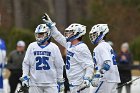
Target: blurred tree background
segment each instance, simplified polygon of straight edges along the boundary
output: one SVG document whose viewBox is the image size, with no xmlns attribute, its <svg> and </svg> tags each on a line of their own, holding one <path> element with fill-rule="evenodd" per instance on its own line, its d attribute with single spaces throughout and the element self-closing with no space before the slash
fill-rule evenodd
<svg viewBox="0 0 140 93">
<path fill-rule="evenodd" d="M 21 39 L 26 41 L 27 45 L 31 42 L 35 40 L 34 35 L 34 31 L 37 25 L 41 23 L 42 23 L 41 18 L 42 16 L 45 12 L 49 14 L 50 16 L 57 24 L 58 29 L 63 33 L 64 29 L 69 25 L 72 23 L 80 23 L 87 26 L 87 33 L 84 39 L 84 42 L 88 44 L 88 45 L 91 50 L 95 47 L 90 43 L 88 33 L 93 25 L 99 23 L 106 23 L 108 24 L 110 29 L 110 33 L 107 35 L 108 39 L 106 40 L 112 41 L 114 44 L 113 48 L 114 47 L 117 52 L 118 50 L 119 52 L 121 43 L 126 42 L 130 43 L 132 52 L 133 53 L 136 60 L 140 60 L 140 49 L 139 51 L 140 45 L 140 27 L 139 29 L 140 23 L 140 0 L 0 0 L 0 37 L 4 39 L 6 41 L 8 52 L 15 48 L 16 42 Z M 61 50 L 63 50 L 62 46 L 61 48 L 60 46 Z"/>
</svg>

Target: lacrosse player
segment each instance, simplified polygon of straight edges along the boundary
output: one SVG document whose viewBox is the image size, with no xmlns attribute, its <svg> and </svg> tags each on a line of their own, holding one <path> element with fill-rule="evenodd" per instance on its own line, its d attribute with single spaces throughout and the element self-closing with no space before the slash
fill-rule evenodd
<svg viewBox="0 0 140 93">
<path fill-rule="evenodd" d="M 0 93 L 3 93 L 4 89 L 3 91 L 3 69 L 6 62 L 6 48 L 4 40 L 3 41 L 0 37 Z"/>
<path fill-rule="evenodd" d="M 82 43 L 82 37 L 85 35 L 86 31 L 86 26 L 79 24 L 75 23 L 71 24 L 68 28 L 65 29 L 65 36 L 64 36 L 59 32 L 55 26 L 55 23 L 52 22 L 48 15 L 45 15 L 43 19 L 48 27 L 50 28 L 52 33 L 52 37 L 63 46 L 67 49 L 66 60 L 66 71 L 70 86 L 70 93 L 89 93 L 90 88 L 90 81 L 93 75 L 93 71 L 94 67 L 93 60 L 90 51 L 87 46 L 83 41 Z M 77 92 L 78 91 L 80 92 Z"/>
<path fill-rule="evenodd" d="M 115 93 L 117 92 L 116 87 L 117 87 L 117 83 L 121 82 L 120 81 L 120 78 L 117 65 L 113 49 L 112 48 L 106 41 L 105 43 L 105 37 L 106 35 L 109 31 L 108 25 L 106 24 L 96 24 L 98 25 L 94 25 L 89 33 L 89 36 L 92 44 L 97 44 L 97 45 L 94 50 L 93 53 L 93 58 L 95 65 L 96 72 L 91 83 L 93 87 L 97 87 L 94 93 Z"/>
<path fill-rule="evenodd" d="M 45 25 L 47 24 L 41 24 L 39 25 L 38 25 L 35 31 L 35 34 L 36 42 L 31 43 L 28 47 L 23 63 L 23 74 L 21 79 L 22 83 L 22 86 L 27 85 L 25 86 L 30 86 L 29 89 L 29 93 L 56 93 L 60 92 L 64 90 L 64 84 L 63 86 L 64 81 L 63 76 L 63 69 L 64 63 L 59 49 L 57 45 L 51 42 L 50 41 L 51 36 L 51 32 L 49 28 Z"/>
</svg>

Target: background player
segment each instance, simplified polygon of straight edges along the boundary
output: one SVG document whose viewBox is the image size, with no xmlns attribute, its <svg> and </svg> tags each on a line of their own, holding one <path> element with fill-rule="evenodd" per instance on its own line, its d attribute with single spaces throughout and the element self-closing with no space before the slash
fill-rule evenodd
<svg viewBox="0 0 140 93">
<path fill-rule="evenodd" d="M 47 26 L 51 29 L 52 35 L 53 38 L 63 46 L 67 49 L 66 60 L 66 68 L 67 76 L 69 81 L 70 87 L 70 92 L 73 93 L 77 93 L 78 90 L 85 88 L 85 89 L 80 91 L 80 93 L 89 93 L 90 80 L 91 80 L 93 73 L 94 66 L 92 57 L 90 52 L 86 44 L 82 42 L 82 38 L 84 34 L 85 36 L 86 30 L 86 26 L 79 24 L 76 23 L 72 24 L 67 28 L 66 27 L 65 35 L 64 37 L 60 32 L 59 32 L 55 26 L 55 25 L 51 20 L 48 15 L 46 15 L 43 20 L 45 21 Z"/>
<path fill-rule="evenodd" d="M 94 50 L 93 53 L 93 57 L 95 64 L 96 74 L 95 74 L 93 79 L 92 82 L 93 87 L 97 87 L 97 90 L 96 88 L 95 93 L 115 93 L 117 92 L 116 87 L 117 87 L 117 83 L 121 82 L 120 81 L 120 78 L 117 65 L 116 62 L 116 61 L 113 49 L 112 48 L 106 41 L 105 43 L 105 36 L 109 31 L 108 25 L 106 24 L 96 24 L 98 25 L 94 25 L 89 33 L 90 41 L 91 39 L 92 44 L 97 44 L 97 45 Z"/>
<path fill-rule="evenodd" d="M 15 93 L 15 91 L 17 87 L 18 84 L 20 83 L 21 86 L 21 81 L 19 79 L 22 75 L 22 63 L 25 56 L 25 48 L 26 46 L 24 41 L 20 40 L 19 40 L 16 45 L 16 49 L 13 50 L 13 52 L 12 50 L 8 56 L 7 64 L 6 67 L 9 72 L 10 72 L 9 80 L 8 84 L 9 82 L 10 88 L 10 93 Z"/>
<path fill-rule="evenodd" d="M 51 42 L 50 41 L 51 33 L 49 29 L 46 25 L 47 24 L 42 24 L 38 25 L 35 31 L 36 42 L 31 43 L 28 47 L 23 63 L 23 74 L 21 80 L 23 81 L 22 83 L 23 87 L 24 85 L 28 85 L 28 80 L 30 85 L 29 89 L 29 93 L 58 93 L 57 84 L 58 82 L 59 92 L 63 91 L 64 86 L 63 85 L 64 80 L 63 79 L 63 68 L 64 62 L 63 62 L 61 54 L 59 49 L 57 45 Z M 30 79 L 29 77 L 30 75 Z"/>
<path fill-rule="evenodd" d="M 6 48 L 4 40 L 3 41 L 0 37 L 0 93 L 3 93 L 4 89 L 3 91 L 3 74 L 2 76 L 4 66 L 6 62 Z"/>
</svg>

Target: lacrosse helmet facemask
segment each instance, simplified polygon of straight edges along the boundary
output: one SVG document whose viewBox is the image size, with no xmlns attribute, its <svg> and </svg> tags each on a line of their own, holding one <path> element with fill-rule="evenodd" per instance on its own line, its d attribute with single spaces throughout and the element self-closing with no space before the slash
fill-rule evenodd
<svg viewBox="0 0 140 93">
<path fill-rule="evenodd" d="M 50 39 L 51 35 L 51 31 L 50 30 L 46 25 L 47 24 L 41 24 L 39 25 L 38 25 L 35 31 L 35 37 L 38 44 L 40 45 L 44 44 L 44 42 L 48 41 Z"/>
<path fill-rule="evenodd" d="M 91 41 L 92 44 L 96 44 L 100 42 L 105 36 L 109 31 L 108 25 L 106 24 L 96 24 L 98 25 L 94 25 L 89 33 L 89 37 Z"/>
</svg>

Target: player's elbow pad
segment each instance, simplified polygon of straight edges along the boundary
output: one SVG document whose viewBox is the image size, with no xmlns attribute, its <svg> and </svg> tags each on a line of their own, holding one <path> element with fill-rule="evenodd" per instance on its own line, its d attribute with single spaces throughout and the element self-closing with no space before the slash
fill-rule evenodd
<svg viewBox="0 0 140 93">
<path fill-rule="evenodd" d="M 110 69 L 110 65 L 111 61 L 110 60 L 106 60 L 103 65 L 102 69 L 106 71 L 108 71 Z"/>
</svg>

